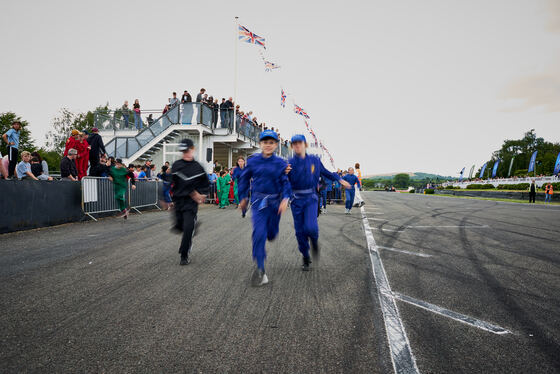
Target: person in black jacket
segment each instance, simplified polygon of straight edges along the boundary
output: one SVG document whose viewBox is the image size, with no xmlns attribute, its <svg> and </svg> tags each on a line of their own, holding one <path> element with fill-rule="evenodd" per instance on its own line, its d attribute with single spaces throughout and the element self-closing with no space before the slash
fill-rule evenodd
<svg viewBox="0 0 560 374">
<path fill-rule="evenodd" d="M 63 157 L 60 163 L 61 176 L 62 180 L 78 181 L 78 175 L 77 168 L 75 162 L 77 155 L 77 149 L 71 148 L 68 152 L 67 156 Z"/>
<path fill-rule="evenodd" d="M 104 156 L 106 155 L 101 155 L 99 164 L 94 165 L 90 166 L 89 172 L 89 176 L 98 177 L 108 177 L 109 175 L 109 171 L 111 164 L 111 162 Z"/>
<path fill-rule="evenodd" d="M 209 186 L 209 180 L 206 172 L 200 164 L 194 160 L 194 143 L 189 139 L 183 139 L 178 147 L 183 154 L 182 159 L 175 161 L 172 166 L 172 179 L 173 183 L 172 190 L 176 218 L 175 229 L 183 233 L 182 239 L 179 250 L 181 257 L 180 265 L 186 265 L 190 263 L 189 255 L 192 245 L 192 239 L 196 222 L 198 209 L 198 205 L 205 201 Z"/>
<path fill-rule="evenodd" d="M 87 140 L 90 147 L 89 156 L 90 168 L 100 163 L 100 155 L 104 155 L 106 158 L 106 151 L 102 137 L 98 133 L 98 128 L 93 127 L 89 135 Z"/>
</svg>

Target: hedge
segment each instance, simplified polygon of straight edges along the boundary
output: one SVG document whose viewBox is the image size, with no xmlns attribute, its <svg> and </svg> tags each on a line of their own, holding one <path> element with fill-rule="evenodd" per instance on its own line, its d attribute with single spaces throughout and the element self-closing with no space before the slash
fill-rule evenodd
<svg viewBox="0 0 560 374">
<path fill-rule="evenodd" d="M 434 189 L 425 189 L 424 192 L 426 194 L 434 194 Z"/>
<path fill-rule="evenodd" d="M 491 184 L 471 184 L 466 186 L 467 189 L 494 189 L 494 186 Z"/>
<path fill-rule="evenodd" d="M 503 190 L 526 190 L 529 188 L 530 184 L 528 183 L 520 183 L 516 184 L 501 184 L 496 188 Z"/>
</svg>

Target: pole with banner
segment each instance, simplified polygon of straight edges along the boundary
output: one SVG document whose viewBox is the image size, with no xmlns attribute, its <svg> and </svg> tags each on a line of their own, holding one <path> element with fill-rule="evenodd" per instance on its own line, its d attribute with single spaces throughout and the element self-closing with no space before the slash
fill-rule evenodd
<svg viewBox="0 0 560 374">
<path fill-rule="evenodd" d="M 472 177 L 475 167 L 475 166 L 474 164 L 471 168 L 470 172 L 469 173 L 469 180 L 473 178 Z"/>
<path fill-rule="evenodd" d="M 531 157 L 528 169 L 528 173 L 530 173 L 532 170 L 534 173 L 536 177 L 536 168 L 535 168 L 537 152 L 539 151 L 534 151 L 534 152 Z"/>
<path fill-rule="evenodd" d="M 492 178 L 495 178 L 497 173 L 497 170 L 501 160 L 499 159 L 497 159 L 494 164 L 492 172 Z"/>
<path fill-rule="evenodd" d="M 513 156 L 510 162 L 510 165 L 508 171 L 507 177 L 509 178 L 511 176 L 511 172 L 513 164 L 515 157 L 516 156 Z"/>
<path fill-rule="evenodd" d="M 556 160 L 554 169 L 553 174 L 554 175 L 558 175 L 560 172 L 560 151 L 559 153 Z"/>
<path fill-rule="evenodd" d="M 487 161 L 486 163 L 484 163 L 481 169 L 479 176 L 480 179 L 483 179 L 485 170 L 486 170 L 487 165 Z"/>
<path fill-rule="evenodd" d="M 236 115 L 237 95 L 238 73 L 238 55 L 239 33 L 239 25 L 238 18 L 240 17 L 235 16 L 235 50 L 234 73 L 234 82 L 233 105 L 233 133 L 236 134 Z"/>
<path fill-rule="evenodd" d="M 459 181 L 460 182 L 461 182 L 463 178 L 464 170 L 465 172 L 465 168 L 464 166 L 460 172 Z"/>
</svg>

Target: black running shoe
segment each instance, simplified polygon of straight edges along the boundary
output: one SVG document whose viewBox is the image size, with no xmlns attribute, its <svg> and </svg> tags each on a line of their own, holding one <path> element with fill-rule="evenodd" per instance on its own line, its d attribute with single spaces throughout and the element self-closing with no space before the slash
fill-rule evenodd
<svg viewBox="0 0 560 374">
<path fill-rule="evenodd" d="M 302 271 L 309 271 L 310 269 L 310 265 L 311 261 L 309 257 L 303 257 Z"/>
<path fill-rule="evenodd" d="M 181 265 L 188 265 L 190 262 L 190 260 L 188 256 L 184 257 L 186 256 L 181 256 L 180 266 Z"/>
<path fill-rule="evenodd" d="M 317 261 L 319 260 L 320 254 L 318 241 L 311 240 L 311 251 L 313 258 Z"/>
</svg>

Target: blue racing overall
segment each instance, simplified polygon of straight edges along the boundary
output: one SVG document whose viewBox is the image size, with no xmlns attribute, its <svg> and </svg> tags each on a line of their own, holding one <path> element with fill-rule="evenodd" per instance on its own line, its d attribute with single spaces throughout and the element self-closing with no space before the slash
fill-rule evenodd
<svg viewBox="0 0 560 374">
<path fill-rule="evenodd" d="M 313 155 L 307 155 L 303 158 L 296 155 L 288 160 L 292 169 L 288 175 L 292 190 L 291 210 L 293 215 L 294 225 L 298 246 L 300 251 L 305 258 L 309 258 L 309 239 L 316 245 L 319 235 L 319 231 L 317 219 L 318 201 L 317 190 L 320 176 L 326 179 L 341 180 L 338 174 L 329 172 L 323 165 L 320 159 Z"/>
<path fill-rule="evenodd" d="M 253 254 L 253 258 L 257 263 L 259 269 L 264 271 L 264 262 L 266 258 L 265 244 L 267 239 L 272 241 L 277 235 L 279 230 L 280 214 L 278 213 L 279 205 L 283 199 L 288 199 L 291 195 L 291 190 L 287 175 L 284 173 L 287 166 L 286 161 L 274 155 L 266 158 L 260 153 L 251 157 L 247 160 L 247 164 L 239 178 L 239 183 L 238 192 L 240 201 L 247 198 L 249 193 L 249 187 L 251 191 L 251 206 L 253 230 L 252 236 Z"/>
</svg>

